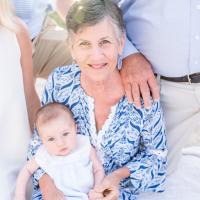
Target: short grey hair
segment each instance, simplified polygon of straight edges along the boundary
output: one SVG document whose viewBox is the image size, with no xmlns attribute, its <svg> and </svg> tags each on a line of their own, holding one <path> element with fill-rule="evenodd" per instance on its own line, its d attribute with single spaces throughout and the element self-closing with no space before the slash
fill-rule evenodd
<svg viewBox="0 0 200 200">
<path fill-rule="evenodd" d="M 120 37 L 123 33 L 125 29 L 122 13 L 122 12 L 118 6 L 110 0 L 76 0 L 72 5 L 68 12 L 67 16 L 66 17 L 66 23 L 67 29 L 69 33 L 69 38 L 71 32 L 76 33 L 82 28 L 89 26 L 92 26 L 98 23 L 106 17 L 110 18 L 111 20 L 117 28 L 120 35 Z"/>
</svg>

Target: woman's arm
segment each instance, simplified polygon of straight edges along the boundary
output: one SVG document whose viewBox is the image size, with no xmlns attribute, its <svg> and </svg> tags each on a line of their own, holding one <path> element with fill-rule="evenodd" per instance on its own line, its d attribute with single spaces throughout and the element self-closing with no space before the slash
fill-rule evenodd
<svg viewBox="0 0 200 200">
<path fill-rule="evenodd" d="M 33 158 L 26 163 L 26 164 L 21 170 L 18 176 L 16 184 L 15 196 L 15 200 L 25 200 L 26 188 L 27 183 L 30 177 L 38 168 L 39 167 L 35 160 L 34 156 Z"/>
<path fill-rule="evenodd" d="M 19 26 L 19 30 L 17 33 L 17 39 L 20 47 L 21 55 L 21 60 L 20 58 L 21 64 L 23 77 L 24 89 L 27 107 L 28 114 L 30 126 L 30 127 L 33 132 L 33 127 L 35 119 L 35 116 L 37 111 L 40 106 L 39 99 L 36 92 L 34 85 L 33 74 L 32 55 L 32 45 L 29 37 L 28 32 L 26 27 L 21 20 L 17 19 L 17 23 Z"/>
<path fill-rule="evenodd" d="M 133 188 L 136 192 L 141 191 L 148 191 L 159 192 L 163 191 L 163 184 L 165 180 L 166 176 L 167 149 L 166 146 L 165 123 L 164 125 L 163 115 L 159 101 L 154 101 L 152 107 L 148 110 L 143 110 L 143 127 L 141 131 L 141 135 L 140 144 L 138 152 L 134 158 L 128 163 L 127 163 L 126 167 L 128 167 L 130 171 L 130 182 Z"/>
<path fill-rule="evenodd" d="M 40 178 L 39 183 L 39 184 L 42 195 L 43 200 L 65 200 L 65 196 L 64 196 L 63 192 L 62 192 L 56 188 L 56 187 L 52 179 L 46 174 L 45 174 Z"/>
</svg>

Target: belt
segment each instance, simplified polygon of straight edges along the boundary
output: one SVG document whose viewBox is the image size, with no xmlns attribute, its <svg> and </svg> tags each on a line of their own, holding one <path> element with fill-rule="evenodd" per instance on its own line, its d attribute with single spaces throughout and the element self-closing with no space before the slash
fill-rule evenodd
<svg viewBox="0 0 200 200">
<path fill-rule="evenodd" d="M 183 82 L 196 83 L 200 83 L 200 73 L 195 73 L 193 74 L 187 75 L 180 77 L 170 77 L 160 76 L 161 79 L 174 82 Z"/>
</svg>

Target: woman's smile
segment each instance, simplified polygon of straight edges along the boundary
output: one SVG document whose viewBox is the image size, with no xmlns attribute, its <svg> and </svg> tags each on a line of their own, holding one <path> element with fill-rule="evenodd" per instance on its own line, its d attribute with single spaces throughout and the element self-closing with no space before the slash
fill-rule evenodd
<svg viewBox="0 0 200 200">
<path fill-rule="evenodd" d="M 107 66 L 109 64 L 107 63 L 102 63 L 98 64 L 88 64 L 89 67 L 96 69 L 101 69 Z"/>
</svg>

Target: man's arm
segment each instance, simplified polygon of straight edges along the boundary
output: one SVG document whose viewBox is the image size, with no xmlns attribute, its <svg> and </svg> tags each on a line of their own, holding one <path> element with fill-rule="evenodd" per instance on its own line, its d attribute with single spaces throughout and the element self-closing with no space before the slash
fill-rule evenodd
<svg viewBox="0 0 200 200">
<path fill-rule="evenodd" d="M 71 6 L 74 1 L 72 0 L 53 0 L 55 1 L 56 9 L 56 10 L 61 18 L 62 18 L 62 19 L 65 23 L 65 19 L 70 6 Z"/>
<path fill-rule="evenodd" d="M 144 106 L 148 109 L 151 105 L 151 95 L 155 101 L 156 100 L 159 99 L 159 89 L 155 79 L 151 64 L 139 51 L 129 39 L 129 34 L 132 34 L 128 32 L 125 45 L 122 56 L 123 58 L 123 63 L 121 71 L 121 76 L 123 81 L 126 94 L 127 98 L 128 98 L 129 102 L 134 102 L 137 107 L 141 107 L 141 96 L 144 101 Z M 135 0 L 112 0 L 117 3 L 122 10 L 123 14 L 127 16 L 133 12 L 132 6 L 135 2 Z M 124 24 L 128 24 L 127 20 Z"/>
<path fill-rule="evenodd" d="M 26 188 L 27 183 L 30 177 L 39 167 L 35 160 L 34 156 L 33 158 L 26 163 L 26 164 L 21 170 L 18 176 L 16 185 L 15 196 L 15 200 L 25 200 Z"/>
</svg>

